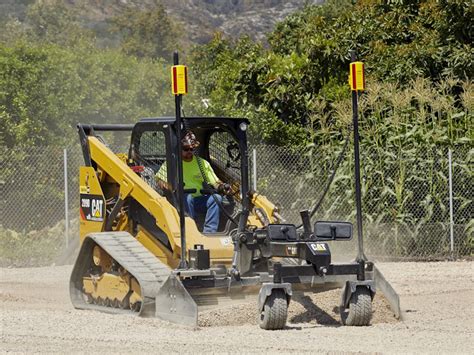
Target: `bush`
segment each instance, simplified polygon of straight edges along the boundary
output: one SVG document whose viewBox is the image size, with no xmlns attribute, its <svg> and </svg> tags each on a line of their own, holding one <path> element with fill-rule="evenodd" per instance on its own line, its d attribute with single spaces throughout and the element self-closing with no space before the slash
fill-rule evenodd
<svg viewBox="0 0 474 355">
<path fill-rule="evenodd" d="M 0 267 L 31 267 L 51 265 L 57 261 L 58 257 L 62 254 L 66 247 L 66 241 L 64 233 L 65 229 L 64 220 L 50 228 L 46 228 L 25 233 L 17 232 L 0 226 Z M 73 238 L 78 238 L 79 233 L 78 226 L 78 219 L 71 221 L 69 244 L 75 246 Z"/>
</svg>

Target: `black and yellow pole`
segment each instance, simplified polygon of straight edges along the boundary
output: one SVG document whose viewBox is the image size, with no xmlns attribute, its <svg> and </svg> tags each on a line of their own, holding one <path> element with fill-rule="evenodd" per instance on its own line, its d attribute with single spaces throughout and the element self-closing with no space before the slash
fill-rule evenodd
<svg viewBox="0 0 474 355">
<path fill-rule="evenodd" d="M 365 89 L 364 64 L 361 62 L 356 61 L 356 55 L 355 51 L 351 51 L 351 57 L 349 82 L 352 92 L 353 127 L 354 137 L 354 151 L 355 173 L 355 189 L 356 207 L 357 219 L 358 241 L 358 252 L 357 261 L 360 265 L 361 269 L 358 275 L 358 279 L 365 279 L 365 274 L 364 270 L 365 266 L 365 256 L 363 250 L 363 239 L 362 216 L 361 188 L 360 177 L 360 164 L 359 141 L 358 116 L 358 94 Z"/>
<path fill-rule="evenodd" d="M 181 101 L 182 95 L 187 94 L 187 67 L 183 65 L 179 65 L 179 61 L 178 52 L 174 52 L 174 64 L 171 69 L 172 92 L 175 97 L 175 109 L 176 115 L 175 126 L 174 128 L 176 132 L 177 142 L 176 146 L 178 150 L 175 152 L 177 159 L 177 175 L 178 179 L 177 194 L 180 222 L 181 248 L 181 259 L 178 268 L 181 269 L 187 269 L 188 265 L 186 253 L 185 217 L 184 198 L 184 193 L 183 170 L 181 150 L 182 150 L 181 135 L 182 120 L 181 119 Z"/>
</svg>

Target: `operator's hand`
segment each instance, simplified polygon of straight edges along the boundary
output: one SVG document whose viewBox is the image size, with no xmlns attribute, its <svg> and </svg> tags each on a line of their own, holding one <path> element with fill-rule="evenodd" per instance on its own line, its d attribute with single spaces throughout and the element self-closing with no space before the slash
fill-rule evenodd
<svg viewBox="0 0 474 355">
<path fill-rule="evenodd" d="M 232 192 L 231 187 L 229 184 L 225 183 L 220 183 L 217 187 L 217 192 L 220 194 L 227 195 L 231 193 Z"/>
</svg>

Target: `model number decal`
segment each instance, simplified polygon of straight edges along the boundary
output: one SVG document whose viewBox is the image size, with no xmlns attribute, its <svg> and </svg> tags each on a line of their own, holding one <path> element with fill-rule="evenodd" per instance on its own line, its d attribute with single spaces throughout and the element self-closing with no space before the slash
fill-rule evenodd
<svg viewBox="0 0 474 355">
<path fill-rule="evenodd" d="M 90 221 L 100 222 L 104 221 L 105 211 L 105 205 L 102 196 L 98 195 L 93 195 L 81 194 L 80 198 L 80 202 L 81 218 Z"/>
</svg>

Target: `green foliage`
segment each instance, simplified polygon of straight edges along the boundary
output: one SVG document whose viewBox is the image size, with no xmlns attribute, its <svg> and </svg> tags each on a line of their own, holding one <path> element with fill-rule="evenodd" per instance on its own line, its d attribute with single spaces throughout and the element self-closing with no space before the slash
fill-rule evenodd
<svg viewBox="0 0 474 355">
<path fill-rule="evenodd" d="M 308 6 L 279 23 L 267 39 L 271 47 L 268 51 L 259 50 L 253 55 L 240 55 L 239 42 L 233 44 L 218 38 L 205 47 L 199 48 L 193 62 L 193 67 L 205 68 L 212 76 L 195 78 L 199 87 L 203 88 L 202 97 L 211 98 L 213 107 L 225 107 L 227 111 L 242 110 L 268 142 L 285 145 L 294 144 L 281 135 L 281 123 L 293 131 L 309 129 L 309 133 L 298 136 L 297 144 L 301 146 L 313 141 L 319 144 L 329 134 L 334 134 L 340 139 L 341 126 L 335 122 L 333 104 L 349 97 L 347 80 L 350 49 L 356 49 L 366 65 L 368 87 L 374 82 L 393 82 L 401 88 L 410 86 L 413 78 L 422 77 L 441 83 L 451 79 L 456 81 L 473 78 L 473 8 L 466 2 L 451 0 L 440 2 L 430 0 L 381 2 L 373 0 L 359 1 L 354 5 L 349 1 L 328 1 L 322 6 Z M 460 86 L 452 86 L 448 95 L 454 94 L 452 103 L 456 109 L 460 98 L 457 94 L 464 92 Z M 449 142 L 453 143 L 453 136 L 448 136 Z M 459 116 L 457 122 L 467 119 Z"/>
<path fill-rule="evenodd" d="M 219 115 L 238 111 L 239 107 L 235 106 L 235 96 L 234 84 L 240 75 L 240 71 L 260 57 L 263 51 L 261 46 L 253 42 L 247 37 L 243 37 L 236 41 L 231 41 L 223 38 L 221 34 L 217 33 L 212 41 L 205 46 L 201 46 L 195 47 L 191 55 L 190 76 L 192 78 L 193 90 L 201 97 L 209 100 L 209 105 L 208 113 Z"/>
<path fill-rule="evenodd" d="M 0 46 L 0 103 L 1 129 L 5 146 L 10 147 L 20 144 L 25 146 L 40 145 L 61 145 L 72 139 L 76 140 L 74 127 L 79 122 L 93 122 L 97 123 L 116 122 L 134 122 L 140 117 L 168 113 L 172 112 L 172 95 L 159 95 L 168 91 L 169 85 L 169 70 L 162 61 L 142 60 L 124 55 L 114 50 L 92 50 L 85 48 L 66 49 L 53 45 L 30 45 L 20 42 L 12 47 Z"/>
<path fill-rule="evenodd" d="M 31 231 L 27 233 L 23 232 L 19 232 L 0 226 L 0 267 L 29 267 L 50 265 L 56 262 L 61 255 L 66 249 L 66 239 L 64 234 L 65 226 L 63 220 L 52 227 L 48 227 L 44 229 Z M 71 237 L 79 235 L 79 221 L 76 219 L 71 221 L 70 232 Z M 69 240 L 70 244 L 74 242 Z"/>
<path fill-rule="evenodd" d="M 65 46 L 71 46 L 93 42 L 94 38 L 92 31 L 88 30 L 80 25 L 79 18 L 79 14 L 72 7 L 68 6 L 61 0 L 53 0 L 46 2 L 36 2 L 29 6 L 27 10 L 26 22 L 28 38 L 33 41 L 47 43 L 53 43 Z"/>
<path fill-rule="evenodd" d="M 361 57 L 366 62 L 368 71 L 377 75 L 377 79 L 394 81 L 405 84 L 415 76 L 426 76 L 438 81 L 445 74 L 452 74 L 459 78 L 472 77 L 473 73 L 472 61 L 467 58 L 472 57 L 473 27 L 472 19 L 474 9 L 466 2 L 451 0 L 441 2 L 430 0 L 381 2 L 374 0 L 358 1 L 354 6 L 347 5 L 336 9 L 333 2 L 323 6 L 311 6 L 281 22 L 270 36 L 269 41 L 274 51 L 282 55 L 288 55 L 294 51 L 307 54 L 322 71 L 323 75 L 338 76 L 337 72 L 347 72 L 348 49 L 357 49 Z"/>
<path fill-rule="evenodd" d="M 42 145 L 62 146 L 65 142 L 76 141 L 75 125 L 79 122 L 135 122 L 139 117 L 163 115 L 173 112 L 172 98 L 169 92 L 169 68 L 162 59 L 139 58 L 125 54 L 117 49 L 99 49 L 90 30 L 84 28 L 80 21 L 82 8 L 70 6 L 59 0 L 35 2 L 28 7 L 24 24 L 14 19 L 5 24 L 7 29 L 0 37 L 0 135 L 3 144 L 10 148 L 19 145 L 27 146 Z M 168 31 L 171 25 L 162 7 L 145 13 L 126 13 L 135 19 L 136 30 L 148 32 L 145 42 L 135 43 L 144 46 L 144 56 L 156 56 L 157 52 L 149 53 L 146 44 L 153 40 L 157 49 L 169 50 L 156 41 L 157 36 L 165 36 L 169 44 L 175 33 Z M 126 34 L 125 39 L 137 39 L 138 32 Z"/>
<path fill-rule="evenodd" d="M 445 238 L 441 238 L 439 230 L 448 230 L 449 212 L 447 146 L 454 146 L 455 162 L 453 174 L 454 182 L 454 212 L 456 228 L 456 249 L 472 252 L 472 212 L 474 208 L 474 200 L 472 196 L 472 173 L 473 152 L 472 145 L 474 134 L 472 123 L 474 116 L 472 111 L 474 94 L 471 81 L 462 82 L 452 79 L 436 84 L 424 78 L 415 78 L 402 90 L 392 83 L 372 82 L 368 90 L 360 99 L 360 118 L 362 169 L 362 183 L 364 219 L 369 226 L 370 244 L 379 243 L 385 255 L 408 256 L 423 250 L 429 255 L 445 255 L 450 250 Z M 325 181 L 332 171 L 333 164 L 340 150 L 340 141 L 335 133 L 338 129 L 345 131 L 346 121 L 350 120 L 350 99 L 333 102 L 334 120 L 331 126 L 314 134 L 319 143 L 307 155 L 317 162 L 311 169 L 311 174 L 301 175 L 295 180 L 302 188 L 318 181 Z M 354 218 L 353 164 L 351 157 L 354 152 L 349 152 L 342 164 L 331 188 L 330 197 L 320 211 L 327 217 Z M 462 87 L 464 101 L 456 103 L 457 94 L 453 93 L 453 88 Z M 295 202 L 305 206 L 311 205 L 314 201 L 306 201 L 303 197 Z M 433 237 L 440 238 L 439 242 L 434 241 Z"/>
<path fill-rule="evenodd" d="M 234 42 L 223 38 L 218 33 L 208 45 L 195 48 L 191 58 L 191 76 L 195 82 L 194 86 L 198 96 L 207 99 L 209 107 L 205 109 L 201 108 L 199 112 L 203 114 L 212 115 L 240 116 L 249 118 L 252 122 L 251 130 L 257 136 L 272 140 L 276 135 L 280 144 L 288 143 L 293 144 L 308 140 L 308 133 L 300 124 L 293 112 L 287 110 L 290 104 L 298 105 L 298 110 L 303 111 L 309 97 L 305 96 L 294 101 L 281 104 L 278 99 L 285 99 L 285 93 L 279 90 L 286 87 L 278 83 L 282 80 L 287 84 L 296 84 L 294 90 L 302 94 L 301 87 L 291 76 L 299 71 L 299 67 L 304 65 L 304 59 L 297 65 L 287 62 L 281 62 L 272 72 L 268 72 L 269 67 L 266 63 L 266 58 L 262 59 L 264 52 L 260 44 L 252 43 L 248 37 L 243 37 Z M 280 72 L 284 72 L 290 68 L 292 72 L 281 79 L 277 77 Z M 256 84 L 261 81 L 266 81 L 267 87 L 261 88 Z M 272 90 L 276 87 L 276 93 Z"/>
<path fill-rule="evenodd" d="M 151 10 L 142 10 L 135 8 L 128 8 L 122 13 L 111 20 L 112 26 L 112 32 L 121 34 L 121 47 L 125 53 L 139 57 L 160 58 L 165 58 L 171 61 L 173 51 L 179 48 L 179 32 L 173 23 L 169 18 L 163 6 L 159 5 Z"/>
<path fill-rule="evenodd" d="M 19 266 L 23 267 L 50 264 L 58 254 L 63 242 L 64 237 L 59 233 L 53 235 L 49 235 L 47 230 L 41 235 L 36 232 L 25 234 L 6 229 L 0 226 L 0 267 L 6 267 Z"/>
</svg>

